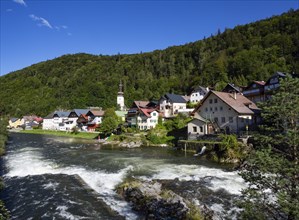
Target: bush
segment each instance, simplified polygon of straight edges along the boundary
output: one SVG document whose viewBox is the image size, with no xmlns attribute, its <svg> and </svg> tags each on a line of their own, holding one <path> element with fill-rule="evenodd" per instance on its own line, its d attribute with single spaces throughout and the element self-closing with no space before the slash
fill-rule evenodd
<svg viewBox="0 0 299 220">
<path fill-rule="evenodd" d="M 234 135 L 222 135 L 220 136 L 222 140 L 219 146 L 219 151 L 218 153 L 219 159 L 225 159 L 223 160 L 230 159 L 240 159 L 241 155 L 241 151 L 240 144 L 238 141 L 236 136 Z"/>
</svg>

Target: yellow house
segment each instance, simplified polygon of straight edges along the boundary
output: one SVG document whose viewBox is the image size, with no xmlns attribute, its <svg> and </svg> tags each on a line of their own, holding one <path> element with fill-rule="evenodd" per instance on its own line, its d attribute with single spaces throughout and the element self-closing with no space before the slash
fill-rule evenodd
<svg viewBox="0 0 299 220">
<path fill-rule="evenodd" d="M 23 119 L 15 118 L 10 118 L 9 123 L 9 127 L 12 128 L 16 128 L 24 124 L 24 120 Z"/>
</svg>

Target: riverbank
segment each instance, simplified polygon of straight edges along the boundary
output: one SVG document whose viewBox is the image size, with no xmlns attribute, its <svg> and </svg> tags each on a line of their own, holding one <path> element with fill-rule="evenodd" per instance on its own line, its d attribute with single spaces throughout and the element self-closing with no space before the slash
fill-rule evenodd
<svg viewBox="0 0 299 220">
<path fill-rule="evenodd" d="M 35 129 L 31 130 L 22 130 L 18 131 L 21 133 L 34 134 L 41 134 L 57 136 L 67 137 L 76 138 L 91 139 L 95 139 L 98 137 L 99 133 L 97 132 L 79 132 L 75 133 L 63 131 L 58 131 L 46 130 L 38 129 Z"/>
<path fill-rule="evenodd" d="M 0 157 L 2 157 L 5 153 L 5 147 L 8 137 L 8 133 L 6 129 L 7 127 L 7 119 L 4 118 L 0 118 Z M 5 206 L 4 202 L 1 199 L 0 202 L 0 219 L 9 219 L 9 213 Z M 0 181 L 0 190 L 2 191 L 4 187 L 4 184 L 1 176 Z"/>
</svg>

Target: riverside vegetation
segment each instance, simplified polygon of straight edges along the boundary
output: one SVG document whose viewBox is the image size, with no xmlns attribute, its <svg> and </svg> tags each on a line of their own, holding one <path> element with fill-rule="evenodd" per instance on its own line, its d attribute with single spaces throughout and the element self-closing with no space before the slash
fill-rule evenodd
<svg viewBox="0 0 299 220">
<path fill-rule="evenodd" d="M 230 82 L 243 87 L 253 80 L 265 80 L 276 71 L 287 72 L 299 72 L 299 43 L 298 39 L 299 33 L 299 10 L 290 10 L 289 12 L 263 20 L 229 29 L 225 29 L 222 33 L 220 31 L 202 40 L 179 46 L 170 47 L 164 50 L 156 50 L 152 52 L 128 55 L 120 54 L 112 56 L 83 54 L 67 55 L 33 65 L 23 69 L 0 77 L 0 113 L 17 117 L 22 115 L 33 114 L 44 116 L 56 109 L 63 109 L 84 108 L 88 106 L 100 106 L 104 108 L 116 107 L 115 99 L 118 89 L 119 79 L 124 82 L 126 106 L 130 106 L 133 100 L 159 99 L 164 93 L 171 92 L 179 94 L 188 94 L 194 86 L 212 86 L 217 90 L 221 89 L 226 83 Z"/>
<path fill-rule="evenodd" d="M 5 145 L 7 141 L 8 135 L 7 128 L 8 122 L 7 118 L 1 117 L 0 120 L 0 157 L 4 155 L 5 153 Z M 2 220 L 9 219 L 9 213 L 7 209 L 5 207 L 3 201 L 0 200 L 0 219 Z M 0 190 L 2 190 L 4 186 L 4 184 L 1 177 L 0 178 Z"/>
</svg>

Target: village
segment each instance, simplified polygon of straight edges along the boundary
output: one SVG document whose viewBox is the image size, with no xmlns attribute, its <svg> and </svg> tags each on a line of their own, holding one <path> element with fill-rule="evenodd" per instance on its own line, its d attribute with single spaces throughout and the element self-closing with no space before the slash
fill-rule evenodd
<svg viewBox="0 0 299 220">
<path fill-rule="evenodd" d="M 175 118 L 180 114 L 192 117 L 192 120 L 188 123 L 186 136 L 188 140 L 196 140 L 203 136 L 213 134 L 235 134 L 239 136 L 245 135 L 256 128 L 261 122 L 261 113 L 256 104 L 271 99 L 274 90 L 278 89 L 280 79 L 285 78 L 286 74 L 281 72 L 277 72 L 265 81 L 254 81 L 246 87 L 241 87 L 228 83 L 222 91 L 215 91 L 212 89 L 200 86 L 196 87 L 189 96 L 167 93 L 161 97 L 158 101 L 134 101 L 128 109 L 125 105 L 124 92 L 122 83 L 119 84 L 119 90 L 117 94 L 117 104 L 118 108 L 115 113 L 125 127 L 134 128 L 140 131 L 147 131 L 156 127 L 160 118 L 164 121 Z M 85 109 L 75 109 L 68 111 L 58 110 L 51 113 L 43 118 L 33 115 L 18 118 L 12 117 L 9 121 L 9 128 L 14 129 L 21 128 L 27 130 L 38 128 L 45 130 L 64 131 L 69 132 L 76 128 L 80 132 L 96 132 L 101 125 L 105 116 L 105 111 L 100 107 L 90 107 Z M 189 108 L 186 106 L 195 106 L 195 108 Z"/>
</svg>

